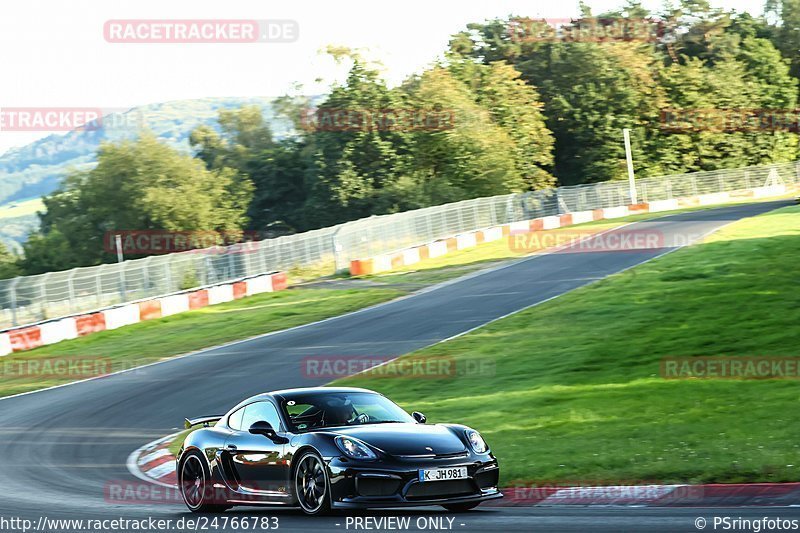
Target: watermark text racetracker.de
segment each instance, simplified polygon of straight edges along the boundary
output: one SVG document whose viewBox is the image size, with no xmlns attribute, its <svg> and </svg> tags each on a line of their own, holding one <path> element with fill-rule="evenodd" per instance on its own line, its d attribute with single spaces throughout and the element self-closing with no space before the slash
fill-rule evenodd
<svg viewBox="0 0 800 533">
<path fill-rule="evenodd" d="M 632 252 L 680 247 L 688 245 L 704 237 L 701 233 L 675 232 L 666 233 L 655 229 L 630 229 L 602 230 L 591 228 L 584 229 L 560 229 L 527 231 L 523 230 L 512 230 L 508 237 L 508 247 L 513 252 L 524 254 L 545 250 L 551 253 L 614 252 Z"/>
<path fill-rule="evenodd" d="M 507 30 L 510 38 L 513 42 L 530 43 L 583 42 L 650 42 L 665 41 L 669 33 L 669 26 L 666 21 L 649 18 L 617 17 L 588 17 L 575 19 L 567 18 L 535 18 L 517 17 L 510 19 Z"/>
<path fill-rule="evenodd" d="M 320 108 L 303 110 L 300 115 L 300 126 L 303 130 L 318 132 L 396 131 L 416 132 L 425 131 L 432 132 L 453 129 L 455 125 L 455 111 L 451 109 L 391 108 L 370 109 L 366 108 Z"/>
<path fill-rule="evenodd" d="M 715 516 L 708 518 L 700 516 L 694 519 L 694 525 L 697 530 L 714 531 L 741 531 L 757 533 L 768 531 L 796 531 L 800 530 L 800 520 L 766 516 L 755 518 L 751 518 L 731 516 Z"/>
<path fill-rule="evenodd" d="M 666 357 L 661 360 L 660 367 L 660 376 L 665 379 L 800 379 L 800 357 L 752 356 L 683 356 L 681 357 Z"/>
<path fill-rule="evenodd" d="M 663 109 L 660 114 L 660 130 L 670 133 L 715 132 L 720 133 L 751 132 L 800 132 L 800 109 L 748 108 L 685 108 L 683 109 Z"/>
<path fill-rule="evenodd" d="M 0 132 L 64 132 L 75 131 L 98 132 L 128 132 L 135 133 L 143 129 L 146 125 L 144 116 L 141 111 L 127 108 L 91 107 L 57 107 L 53 106 L 33 107 L 19 107 L 1 106 L 0 111 Z"/>
<path fill-rule="evenodd" d="M 456 358 L 451 356 L 407 357 L 396 359 L 390 356 L 365 356 L 324 355 L 301 358 L 301 372 L 304 378 L 313 378 L 336 379 L 358 374 L 376 378 L 408 378 L 453 379 L 465 377 L 490 377 L 495 375 L 495 360 L 490 358 Z"/>
<path fill-rule="evenodd" d="M 248 230 L 187 230 L 143 229 L 141 230 L 110 230 L 105 233 L 103 241 L 104 250 L 112 255 L 118 252 L 117 242 L 120 246 L 119 250 L 125 255 L 156 255 L 190 251 L 197 253 L 213 254 L 226 253 L 244 253 L 258 251 L 257 241 L 262 237 L 259 232 Z"/>
<path fill-rule="evenodd" d="M 293 20 L 263 20 L 241 19 L 232 20 L 214 19 L 175 19 L 171 20 L 161 19 L 128 19 L 126 20 L 108 20 L 104 25 L 103 32 L 105 40 L 109 43 L 138 43 L 142 44 L 167 43 L 193 44 L 198 43 L 288 43 L 297 41 L 299 37 L 299 23 Z"/>
<path fill-rule="evenodd" d="M 45 357 L 25 356 L 20 358 L 6 359 L 0 359 L 0 380 L 15 380 L 32 378 L 41 379 L 55 378 L 86 379 L 100 377 L 124 371 L 129 375 L 135 377 L 145 370 L 140 367 L 153 361 L 148 359 L 118 360 L 101 356 L 66 355 L 62 356 Z"/>
<path fill-rule="evenodd" d="M 61 531 L 69 532 L 76 531 L 99 532 L 135 531 L 148 532 L 171 531 L 253 531 L 278 530 L 280 525 L 278 517 L 261 515 L 247 516 L 238 515 L 232 516 L 211 516 L 186 517 L 171 519 L 149 517 L 141 518 L 125 518 L 121 517 L 97 519 L 75 518 L 51 518 L 43 515 L 35 519 L 0 516 L 0 531 L 26 533 L 35 531 L 55 533 Z"/>
</svg>

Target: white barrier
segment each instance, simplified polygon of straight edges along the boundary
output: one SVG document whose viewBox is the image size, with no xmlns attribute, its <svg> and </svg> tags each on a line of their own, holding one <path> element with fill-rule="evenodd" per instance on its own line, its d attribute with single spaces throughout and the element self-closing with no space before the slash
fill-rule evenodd
<svg viewBox="0 0 800 533">
<path fill-rule="evenodd" d="M 477 245 L 476 233 L 464 233 L 456 236 L 456 248 L 459 250 L 475 246 Z"/>
<path fill-rule="evenodd" d="M 590 222 L 594 221 L 593 212 L 591 211 L 580 211 L 571 213 L 572 217 L 572 224 L 578 224 Z"/>
<path fill-rule="evenodd" d="M 106 330 L 110 330 L 140 322 L 140 316 L 138 304 L 131 304 L 106 310 L 103 311 L 106 326 Z"/>
<path fill-rule="evenodd" d="M 720 203 L 723 203 L 729 200 L 729 194 L 726 192 L 721 192 L 717 193 L 698 195 L 697 198 L 700 205 L 708 205 Z"/>
<path fill-rule="evenodd" d="M 164 317 L 188 311 L 190 309 L 188 296 L 185 294 L 180 294 L 176 295 L 168 296 L 157 299 L 161 305 L 161 316 Z"/>
<path fill-rule="evenodd" d="M 262 275 L 252 278 L 246 280 L 246 292 L 247 296 L 267 292 L 273 292 L 272 275 Z"/>
<path fill-rule="evenodd" d="M 7 333 L 0 333 L 0 356 L 4 356 L 10 354 L 12 350 L 11 349 L 11 344 L 9 336 Z"/>
<path fill-rule="evenodd" d="M 558 216 L 547 216 L 541 218 L 542 222 L 542 228 L 545 230 L 561 228 L 560 217 Z"/>
<path fill-rule="evenodd" d="M 675 210 L 679 208 L 679 203 L 677 199 L 670 199 L 666 200 L 660 200 L 648 202 L 648 208 L 649 212 L 657 212 Z"/>
<path fill-rule="evenodd" d="M 513 233 L 526 232 L 526 233 L 530 231 L 530 222 L 526 220 L 524 221 L 513 222 L 509 224 L 509 230 Z"/>
<path fill-rule="evenodd" d="M 75 318 L 71 317 L 55 321 L 43 323 L 39 327 L 41 336 L 42 344 L 47 345 L 53 344 L 63 340 L 74 339 L 78 336 Z"/>
<path fill-rule="evenodd" d="M 233 289 L 233 285 L 229 284 L 215 286 L 207 288 L 208 292 L 209 305 L 213 305 L 231 301 L 234 299 Z"/>
<path fill-rule="evenodd" d="M 416 246 L 415 248 L 407 249 L 403 251 L 403 261 L 404 265 L 409 265 L 417 263 L 421 260 L 419 250 Z"/>
<path fill-rule="evenodd" d="M 753 189 L 754 198 L 759 198 L 782 195 L 786 193 L 786 185 L 771 185 L 773 186 L 758 187 Z"/>
<path fill-rule="evenodd" d="M 618 206 L 620 207 L 603 208 L 603 214 L 604 218 L 608 219 L 613 218 L 618 218 L 628 216 L 629 210 L 627 206 Z"/>
<path fill-rule="evenodd" d="M 483 230 L 484 242 L 491 242 L 497 240 L 503 239 L 503 234 L 502 227 L 497 226 Z"/>
<path fill-rule="evenodd" d="M 379 272 L 388 271 L 392 269 L 392 259 L 390 255 L 383 255 L 375 258 L 374 265 L 374 272 Z"/>
<path fill-rule="evenodd" d="M 447 254 L 448 250 L 447 249 L 446 241 L 436 241 L 428 245 L 429 253 L 429 257 L 432 258 L 438 257 Z"/>
</svg>

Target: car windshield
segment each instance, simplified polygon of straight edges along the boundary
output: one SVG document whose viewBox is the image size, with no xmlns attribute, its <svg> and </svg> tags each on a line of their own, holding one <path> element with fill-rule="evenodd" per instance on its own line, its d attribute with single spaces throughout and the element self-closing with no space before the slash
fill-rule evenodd
<svg viewBox="0 0 800 533">
<path fill-rule="evenodd" d="M 308 393 L 297 393 L 285 396 L 281 406 L 288 421 L 294 431 L 301 432 L 315 429 L 368 424 L 391 423 L 413 423 L 414 419 L 401 408 L 383 396 L 375 393 L 365 392 L 312 392 Z"/>
</svg>

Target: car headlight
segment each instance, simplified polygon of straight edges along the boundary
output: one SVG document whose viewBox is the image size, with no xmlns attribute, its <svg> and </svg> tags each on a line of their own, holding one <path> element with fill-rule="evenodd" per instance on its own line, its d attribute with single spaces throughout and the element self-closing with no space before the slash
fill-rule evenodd
<svg viewBox="0 0 800 533">
<path fill-rule="evenodd" d="M 370 460 L 377 458 L 376 454 L 364 443 L 354 438 L 342 436 L 339 436 L 334 439 L 337 446 L 347 456 L 355 459 Z"/>
<path fill-rule="evenodd" d="M 467 430 L 466 433 L 467 438 L 473 450 L 477 453 L 484 453 L 489 449 L 486 443 L 478 432 L 474 430 Z"/>
</svg>

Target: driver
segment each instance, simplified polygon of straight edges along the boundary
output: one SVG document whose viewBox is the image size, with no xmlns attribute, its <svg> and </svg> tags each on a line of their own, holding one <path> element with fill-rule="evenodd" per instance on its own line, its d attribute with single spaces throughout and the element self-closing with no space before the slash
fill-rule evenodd
<svg viewBox="0 0 800 533">
<path fill-rule="evenodd" d="M 346 425 L 350 423 L 355 414 L 355 410 L 351 401 L 345 397 L 332 397 L 326 402 L 326 406 L 324 412 L 324 420 L 326 424 L 331 426 Z"/>
</svg>

